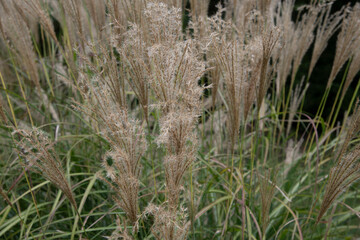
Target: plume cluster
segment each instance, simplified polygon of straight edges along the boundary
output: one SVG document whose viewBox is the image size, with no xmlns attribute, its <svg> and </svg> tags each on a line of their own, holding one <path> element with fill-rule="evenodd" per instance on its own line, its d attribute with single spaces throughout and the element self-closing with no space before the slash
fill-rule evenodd
<svg viewBox="0 0 360 240">
<path fill-rule="evenodd" d="M 343 17 L 343 9 L 333 14 L 330 14 L 332 8 L 333 2 L 326 4 L 322 11 L 320 12 L 319 19 L 319 23 L 316 32 L 316 39 L 315 39 L 313 51 L 308 74 L 310 76 L 318 60 L 323 52 L 326 48 L 329 40 L 333 35 L 340 27 L 340 23 Z"/>
<path fill-rule="evenodd" d="M 149 62 L 149 85 L 156 98 L 155 107 L 160 110 L 161 116 L 159 121 L 160 129 L 160 134 L 157 139 L 157 143 L 166 149 L 166 155 L 164 159 L 167 199 L 168 204 L 167 208 L 161 211 L 168 211 L 171 219 L 168 223 L 171 226 L 163 228 L 157 224 L 164 224 L 159 216 L 154 217 L 159 220 L 154 222 L 154 228 L 159 230 L 165 239 L 175 239 L 183 227 L 176 219 L 183 176 L 188 168 L 195 158 L 197 149 L 197 137 L 194 131 L 201 104 L 200 103 L 203 88 L 197 84 L 199 80 L 205 72 L 205 65 L 192 40 L 183 41 L 181 31 L 181 18 L 180 11 L 170 7 L 163 3 L 150 2 L 144 11 L 144 15 L 152 26 L 147 29 L 151 38 L 150 45 L 147 50 L 147 58 Z"/>
<path fill-rule="evenodd" d="M 336 48 L 336 52 L 332 69 L 329 78 L 327 87 L 330 87 L 336 76 L 340 70 L 343 65 L 351 58 L 353 53 L 353 49 L 358 49 L 354 46 L 359 46 L 360 42 L 360 31 L 359 27 L 360 19 L 360 5 L 358 2 L 354 7 L 345 9 L 346 15 L 342 21 L 341 30 L 337 38 Z"/>
<path fill-rule="evenodd" d="M 112 181 L 110 182 L 103 178 L 102 178 L 115 192 L 116 197 L 114 199 L 118 206 L 124 210 L 132 224 L 136 223 L 138 216 L 138 207 L 139 179 L 141 168 L 140 160 L 146 148 L 146 143 L 143 129 L 139 123 L 130 119 L 126 110 L 119 110 L 119 111 L 109 114 L 104 118 L 105 128 L 103 134 L 110 144 L 111 148 L 104 157 L 103 162 L 103 167 L 105 168 L 107 177 Z"/>
<path fill-rule="evenodd" d="M 95 120 L 102 136 L 106 139 L 110 146 L 110 150 L 104 156 L 102 164 L 110 181 L 102 177 L 103 180 L 114 190 L 115 194 L 114 200 L 126 213 L 132 225 L 136 223 L 138 216 L 138 204 L 139 178 L 141 167 L 140 161 L 146 149 L 146 142 L 144 128 L 141 122 L 129 115 L 126 102 L 123 82 L 119 81 L 116 77 L 121 77 L 121 68 L 118 67 L 114 56 L 105 54 L 104 49 L 100 47 L 100 51 L 94 51 L 93 56 L 99 59 L 98 66 L 84 60 L 84 71 L 90 68 L 93 72 L 93 77 L 89 78 L 83 71 L 81 75 L 82 77 L 79 89 L 84 99 L 86 100 L 84 104 L 76 102 L 75 108 L 82 111 Z"/>
<path fill-rule="evenodd" d="M 166 180 L 166 186 L 168 191 L 169 205 L 173 208 L 177 207 L 179 197 L 182 177 L 194 159 L 197 149 L 197 137 L 194 131 L 196 125 L 197 117 L 199 113 L 200 99 L 203 89 L 197 84 L 205 69 L 204 64 L 198 60 L 196 54 L 192 48 L 191 42 L 185 42 L 179 43 L 171 50 L 164 47 L 166 46 L 154 46 L 151 51 L 150 61 L 153 63 L 154 73 L 150 81 L 151 87 L 158 99 L 158 106 L 162 113 L 160 120 L 160 134 L 157 140 L 158 144 L 165 147 L 167 154 L 164 161 Z"/>
<path fill-rule="evenodd" d="M 2 146 L 14 146 L 17 158 L 11 164 L 22 164 L 40 174 L 61 190 L 77 211 L 75 198 L 55 147 L 60 128 L 66 142 L 78 147 L 70 149 L 76 154 L 89 146 L 81 141 L 73 143 L 73 137 L 87 132 L 98 154 L 87 158 L 88 174 L 97 174 L 89 184 L 79 208 L 81 215 L 89 209 L 84 203 L 97 203 L 98 197 L 108 193 L 113 197 L 108 201 L 123 211 L 117 215 L 116 228 L 108 239 L 137 239 L 152 236 L 159 240 L 187 239 L 190 229 L 194 238 L 198 237 L 197 227 L 206 223 L 215 227 L 203 236 L 216 238 L 219 232 L 216 228 L 223 225 L 222 237 L 227 238 L 231 228 L 241 227 L 242 238 L 277 238 L 278 232 L 287 238 L 291 231 L 281 231 L 294 221 L 300 240 L 303 235 L 301 228 L 312 231 L 303 221 L 303 212 L 292 211 L 285 201 L 282 205 L 273 201 L 276 189 L 289 201 L 278 177 L 271 171 L 256 171 L 272 164 L 281 166 L 283 178 L 289 179 L 285 187 L 295 197 L 293 209 L 297 208 L 296 204 L 306 202 L 310 187 L 321 183 L 327 171 L 319 170 L 311 160 L 316 151 L 318 163 L 326 168 L 328 153 L 335 163 L 330 172 L 317 218 L 318 223 L 343 191 L 360 178 L 360 144 L 356 144 L 360 127 L 360 104 L 356 105 L 349 128 L 345 124 L 339 135 L 331 124 L 323 124 L 325 132 L 320 134 L 312 119 L 302 119 L 311 115 L 300 113 L 295 138 L 292 136 L 296 113 L 301 112 L 307 91 L 311 85 L 310 78 L 333 36 L 337 35 L 335 56 L 324 96 L 315 119 L 320 119 L 330 89 L 344 65 L 348 62 L 342 89 L 338 89 L 336 117 L 347 92 L 360 70 L 360 3 L 349 5 L 334 12 L 334 1 L 313 0 L 299 8 L 296 0 L 227 0 L 218 5 L 216 13 L 209 17 L 211 0 L 64 0 L 60 1 L 38 0 L 0 0 L 0 22 L 1 84 L 0 109 L 1 137 L 13 131 L 7 124 L 13 121 L 16 128 L 11 137 L 0 138 Z M 0 194 L 10 207 L 14 201 L 20 217 L 23 205 L 9 198 L 18 181 L 23 181 L 21 174 L 7 193 L 0 186 Z M 97 214 L 95 210 L 106 205 L 101 203 L 91 210 L 82 227 L 87 230 L 104 219 L 113 219 L 111 214 L 105 214 L 88 227 L 85 223 Z M 55 142 L 37 128 L 30 129 L 25 126 L 56 126 Z M 95 184 L 98 175 L 111 191 L 88 191 L 103 184 Z M 0 237 L 10 229 L 5 215 L 0 222 Z M 330 153 L 333 136 L 341 142 L 338 153 Z M 281 214 L 281 229 L 275 232 L 280 209 L 287 209 L 291 214 Z M 303 69 L 307 54 L 311 54 L 306 83 Z M 80 179 L 78 191 L 83 188 L 82 174 L 74 174 L 71 179 Z M 310 171 L 302 171 L 299 161 L 305 159 Z M 253 172 L 258 176 L 259 187 L 254 187 Z M 30 124 L 24 120 L 24 108 L 29 116 Z M 74 157 L 74 169 L 79 169 L 78 158 Z M 69 101 L 81 115 L 66 106 Z M 185 179 L 191 168 L 189 188 Z M 356 99 L 359 83 L 351 100 Z M 47 223 L 51 224 L 55 206 Z M 317 182 L 310 182 L 315 172 Z M 300 182 L 290 187 L 291 180 Z M 299 177 L 291 173 L 295 170 L 299 172 Z M 72 239 L 77 230 L 74 224 Z M 309 133 L 309 126 L 317 132 Z M 42 226 L 40 211 L 36 209 Z M 7 105 L 1 100 L 6 95 Z M 26 218 L 20 227 L 26 227 Z M 33 227 L 28 232 L 35 232 L 37 228 Z M 0 157 L 7 153 L 1 149 Z M 309 185 L 301 187 L 309 179 Z M 311 139 L 317 137 L 316 145 Z"/>
</svg>

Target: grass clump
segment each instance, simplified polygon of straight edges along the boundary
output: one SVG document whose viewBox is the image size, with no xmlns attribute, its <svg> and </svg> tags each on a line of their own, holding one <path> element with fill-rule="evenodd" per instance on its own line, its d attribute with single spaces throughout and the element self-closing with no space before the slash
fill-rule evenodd
<svg viewBox="0 0 360 240">
<path fill-rule="evenodd" d="M 113 0 L 59 1 L 30 0 L 23 4 L 17 1 L 0 1 L 0 80 L 1 165 L 0 178 L 0 238 L 9 239 L 286 239 L 338 239 L 359 237 L 359 207 L 360 147 L 359 143 L 360 109 L 358 100 L 359 82 L 359 4 L 347 5 L 336 11 L 332 8 L 338 1 L 313 1 L 300 7 L 293 0 L 225 1 L 213 16 L 206 16 L 210 1 L 148 0 L 117 1 Z M 331 69 L 323 72 L 328 78 L 314 114 L 303 110 L 304 102 L 313 101 L 308 93 L 314 81 L 312 76 L 332 39 L 336 40 Z M 337 89 L 335 99 L 331 94 L 331 89 Z M 324 114 L 325 108 L 331 108 L 329 116 Z"/>
</svg>

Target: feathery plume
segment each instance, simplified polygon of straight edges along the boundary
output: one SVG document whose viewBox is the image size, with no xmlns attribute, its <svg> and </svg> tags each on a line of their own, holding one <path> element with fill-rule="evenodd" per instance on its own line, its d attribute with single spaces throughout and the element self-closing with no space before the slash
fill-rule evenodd
<svg viewBox="0 0 360 240">
<path fill-rule="evenodd" d="M 124 76 L 129 84 L 136 95 L 139 101 L 144 113 L 144 117 L 148 122 L 148 116 L 149 86 L 150 66 L 148 57 L 147 52 L 146 37 L 142 36 L 146 35 L 139 26 L 135 24 L 130 25 L 131 28 L 125 34 L 125 39 L 123 42 L 122 46 L 117 46 L 118 51 L 120 52 L 124 60 L 125 64 L 124 70 L 126 74 Z"/>
<path fill-rule="evenodd" d="M 86 101 L 84 104 L 76 103 L 76 108 L 95 119 L 101 129 L 101 133 L 109 144 L 111 149 L 106 154 L 103 159 L 102 164 L 106 172 L 107 178 L 101 177 L 102 180 L 108 184 L 115 193 L 114 200 L 119 207 L 124 210 L 132 226 L 136 223 L 138 216 L 138 204 L 139 182 L 141 167 L 140 160 L 146 150 L 146 143 L 144 127 L 141 123 L 130 116 L 127 110 L 125 95 L 125 87 L 118 78 L 121 74 L 121 67 L 118 66 L 115 56 L 112 56 L 106 48 L 100 44 L 99 48 L 99 52 L 94 51 L 93 56 L 96 60 L 97 64 L 93 64 L 84 55 L 82 58 L 84 62 L 84 69 L 80 72 L 83 79 L 79 81 L 80 85 L 79 89 Z M 91 77 L 85 72 L 92 71 Z"/>
<path fill-rule="evenodd" d="M 295 0 L 287 0 L 281 3 L 279 2 L 275 17 L 276 26 L 282 30 L 282 41 L 283 45 L 277 54 L 279 59 L 276 83 L 276 92 L 278 97 L 288 77 L 291 73 L 291 81 L 294 82 L 298 70 L 303 58 L 314 40 L 314 30 L 318 23 L 318 16 L 320 9 L 317 5 L 307 5 L 301 8 L 296 22 L 291 21 Z"/>
<path fill-rule="evenodd" d="M 295 26 L 295 31 L 292 37 L 292 41 L 291 45 L 296 48 L 294 50 L 292 70 L 291 81 L 294 81 L 299 67 L 306 53 L 310 47 L 314 39 L 314 31 L 318 23 L 318 15 L 320 11 L 320 8 L 314 5 L 309 5 L 306 13 L 303 13 L 301 21 L 297 22 Z"/>
<path fill-rule="evenodd" d="M 227 123 L 230 141 L 230 150 L 234 148 L 238 134 L 241 122 L 241 120 L 245 121 L 256 98 L 256 89 L 259 83 L 261 71 L 262 52 L 262 43 L 260 38 L 257 38 L 244 45 L 240 40 L 234 40 L 228 43 L 223 39 L 213 41 L 214 45 L 216 60 L 221 68 L 226 93 L 225 95 L 228 108 Z M 220 49 L 218 43 L 221 42 L 222 47 Z"/>
<path fill-rule="evenodd" d="M 327 46 L 329 40 L 334 33 L 339 29 L 341 21 L 343 17 L 343 8 L 334 14 L 330 14 L 333 3 L 332 1 L 324 6 L 320 13 L 319 19 L 319 23 L 316 32 L 316 39 L 315 39 L 313 51 L 309 69 L 308 76 L 310 76 L 319 58 Z"/>
<path fill-rule="evenodd" d="M 0 1 L 1 28 L 1 32 L 5 40 L 9 40 L 11 46 L 10 48 L 13 52 L 16 58 L 19 65 L 24 69 L 28 76 L 31 82 L 38 88 L 40 88 L 40 83 L 36 61 L 37 58 L 33 50 L 33 46 L 29 28 L 26 23 L 26 17 L 21 8 L 17 5 L 15 1 Z"/>
<path fill-rule="evenodd" d="M 198 84 L 199 78 L 204 74 L 205 66 L 203 62 L 198 60 L 196 51 L 193 46 L 192 41 L 189 40 L 185 42 L 179 42 L 171 48 L 166 47 L 162 45 L 156 45 L 151 48 L 149 55 L 153 73 L 150 82 L 151 87 L 158 101 L 157 105 L 163 114 L 160 120 L 160 134 L 157 140 L 159 144 L 165 146 L 167 153 L 164 161 L 166 180 L 166 184 L 170 208 L 175 209 L 177 208 L 181 185 L 181 180 L 185 172 L 195 158 L 197 147 L 197 138 L 194 129 L 201 104 L 200 99 L 203 89 Z"/>
<path fill-rule="evenodd" d="M 274 49 L 278 43 L 281 34 L 280 30 L 274 27 L 266 27 L 266 30 L 263 30 L 262 39 L 262 48 L 263 50 L 262 55 L 260 75 L 259 85 L 258 89 L 257 98 L 257 107 L 259 111 L 261 106 L 261 105 L 270 84 L 273 74 L 276 70 L 275 69 L 276 64 L 270 65 L 270 60 L 273 54 Z M 277 61 L 276 59 L 272 59 L 275 64 Z"/>
<path fill-rule="evenodd" d="M 77 209 L 77 207 L 74 196 L 71 189 L 70 184 L 67 180 L 59 157 L 56 152 L 55 147 L 54 149 L 55 142 L 51 141 L 43 132 L 36 128 L 31 130 L 18 129 L 12 133 L 21 139 L 15 142 L 18 148 L 17 150 L 19 154 L 25 162 L 24 163 L 27 167 L 31 167 L 32 170 L 42 175 L 53 184 L 62 191 L 69 200 L 73 206 Z"/>
<path fill-rule="evenodd" d="M 158 44 L 163 44 L 172 45 L 181 40 L 182 34 L 182 27 L 181 10 L 180 8 L 170 7 L 166 4 L 161 2 L 155 2 L 151 1 L 147 3 L 146 7 L 143 12 L 145 20 L 144 27 L 145 31 L 149 34 L 147 35 L 148 39 L 146 39 L 151 45 Z"/>
<path fill-rule="evenodd" d="M 221 18 L 226 9 L 221 7 L 221 5 L 218 5 L 218 11 L 212 17 L 208 18 L 201 16 L 196 19 L 192 19 L 189 23 L 189 29 L 192 29 L 192 33 L 188 33 L 188 38 L 192 38 L 196 40 L 195 44 L 197 44 L 196 48 L 206 56 L 206 63 L 209 69 L 208 74 L 209 80 L 211 81 L 212 93 L 212 105 L 215 106 L 217 95 L 218 88 L 221 87 L 221 68 L 217 61 L 216 61 L 214 45 L 212 42 L 217 39 L 212 36 L 216 35 L 221 36 L 227 40 L 230 40 L 234 31 L 231 21 L 226 21 Z M 220 42 L 215 45 L 221 53 L 223 45 Z"/>
<path fill-rule="evenodd" d="M 58 39 L 57 39 L 53 24 L 52 23 L 48 13 L 46 13 L 41 4 L 40 0 L 31 0 L 23 2 L 23 1 L 16 3 L 20 5 L 24 3 L 25 9 L 27 12 L 38 20 L 45 31 L 47 31 L 57 44 L 59 45 Z"/>
<path fill-rule="evenodd" d="M 151 88 L 159 101 L 158 106 L 166 113 L 173 111 L 178 108 L 183 108 L 187 111 L 197 113 L 200 103 L 200 98 L 203 88 L 198 85 L 198 81 L 205 72 L 205 66 L 204 62 L 198 60 L 198 54 L 191 39 L 186 41 L 177 43 L 173 46 L 156 45 L 152 46 L 148 53 L 150 62 L 152 66 L 152 72 L 151 79 L 149 80 Z"/>
<path fill-rule="evenodd" d="M 354 182 L 360 179 L 360 144 L 358 144 L 351 150 L 347 152 L 348 147 L 350 142 L 352 138 L 356 136 L 360 130 L 360 105 L 358 101 L 354 110 L 353 117 L 352 115 L 350 128 L 348 130 L 344 141 L 341 147 L 334 167 L 332 167 L 330 171 L 328 181 L 325 190 L 324 199 L 321 205 L 319 213 L 318 212 L 317 222 L 319 222 L 329 208 L 339 195 L 345 190 Z"/>
<path fill-rule="evenodd" d="M 345 95 L 352 82 L 357 74 L 359 73 L 360 69 L 360 47 L 358 47 L 355 51 L 352 56 L 351 59 L 351 63 L 349 67 L 348 71 L 342 92 L 341 98 L 344 98 Z M 358 46 L 360 45 L 360 37 L 357 45 Z"/>
<path fill-rule="evenodd" d="M 319 213 L 318 212 L 317 222 L 319 222 L 329 208 L 339 195 L 344 191 L 354 182 L 360 179 L 360 163 L 356 162 L 360 160 L 360 144 L 358 144 L 353 150 L 341 156 L 335 166 L 330 170 L 329 177 L 326 187 L 323 201 L 321 205 Z"/>
<path fill-rule="evenodd" d="M 344 155 L 352 138 L 356 137 L 358 132 L 360 132 L 360 100 L 357 100 L 353 113 L 350 119 L 350 126 L 346 133 L 344 142 L 343 143 L 338 155 L 338 158 L 343 155 Z"/>
<path fill-rule="evenodd" d="M 137 121 L 130 118 L 125 108 L 103 116 L 99 116 L 97 117 L 103 120 L 105 129 L 102 133 L 110 144 L 111 148 L 104 157 L 103 162 L 103 167 L 105 168 L 107 176 L 111 181 L 102 178 L 115 192 L 114 200 L 122 210 L 123 209 L 126 213 L 132 225 L 136 223 L 138 216 L 138 204 L 139 182 L 141 167 L 140 160 L 146 150 L 146 140 L 143 126 Z"/>
<path fill-rule="evenodd" d="M 163 3 L 149 2 L 144 12 L 146 18 L 149 25 L 149 35 L 152 39 L 149 43 L 147 54 L 149 61 L 151 75 L 149 81 L 150 88 L 156 97 L 156 106 L 161 112 L 161 116 L 159 122 L 160 130 L 160 134 L 157 139 L 157 143 L 166 149 L 166 155 L 164 159 L 165 175 L 167 199 L 167 208 L 159 207 L 154 211 L 155 221 L 153 228 L 153 233 L 159 239 L 180 239 L 186 236 L 185 224 L 176 217 L 179 213 L 178 207 L 180 194 L 182 187 L 182 179 L 186 171 L 195 158 L 198 146 L 196 134 L 194 130 L 197 122 L 197 118 L 201 107 L 201 96 L 204 88 L 198 85 L 198 81 L 202 77 L 206 70 L 205 65 L 197 48 L 196 40 L 191 40 L 183 41 L 181 30 L 181 22 L 180 9 L 171 8 Z M 166 226 L 162 225 L 166 222 Z"/>
<path fill-rule="evenodd" d="M 328 80 L 327 89 L 331 86 L 333 81 L 340 70 L 347 60 L 351 57 L 353 53 L 353 49 L 356 49 L 359 44 L 360 40 L 360 27 L 359 29 L 360 21 L 360 3 L 358 3 L 352 8 L 347 8 L 345 11 L 346 16 L 343 20 L 341 27 L 341 30 L 337 38 L 336 51 L 332 69 Z"/>
<path fill-rule="evenodd" d="M 85 99 L 91 102 L 91 98 L 95 96 L 88 96 L 89 91 L 93 91 L 93 94 L 99 97 L 92 99 L 100 103 L 102 99 L 110 104 L 113 104 L 121 109 L 126 108 L 126 98 L 125 94 L 126 88 L 123 63 L 118 61 L 109 39 L 103 39 L 97 43 L 92 43 L 88 42 L 86 46 L 89 50 L 89 54 L 91 59 L 86 55 L 78 53 L 80 59 L 83 61 L 82 72 L 83 81 L 79 81 L 83 88 L 79 89 Z M 86 73 L 87 70 L 92 72 L 94 78 L 90 79 Z M 102 110 L 103 112 L 109 107 L 108 106 Z"/>
<path fill-rule="evenodd" d="M 262 232 L 265 234 L 267 227 L 269 223 L 269 213 L 271 205 L 271 202 L 274 196 L 276 187 L 276 172 L 274 172 L 270 170 L 266 170 L 264 176 L 259 175 L 258 173 L 260 190 L 261 204 L 261 216 Z"/>
<path fill-rule="evenodd" d="M 284 85 L 291 70 L 292 63 L 295 56 L 296 49 L 297 43 L 293 44 L 297 37 L 295 37 L 295 24 L 292 20 L 292 12 L 294 8 L 294 0 L 286 0 L 286 1 L 278 3 L 276 9 L 274 17 L 277 24 L 276 26 L 280 28 L 282 32 L 282 36 L 280 40 L 282 44 L 282 48 L 277 49 L 275 53 L 277 56 L 279 68 L 277 69 L 276 80 L 276 95 L 279 96 Z"/>
</svg>

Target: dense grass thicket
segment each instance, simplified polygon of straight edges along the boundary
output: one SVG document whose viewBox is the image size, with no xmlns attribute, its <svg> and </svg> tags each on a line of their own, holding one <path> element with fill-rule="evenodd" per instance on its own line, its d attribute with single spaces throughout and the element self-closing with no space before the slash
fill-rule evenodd
<svg viewBox="0 0 360 240">
<path fill-rule="evenodd" d="M 228 0 L 217 6 L 217 11 L 209 16 L 209 0 L 0 0 L 0 239 L 127 239 L 161 239 L 168 240 L 191 239 L 360 239 L 360 106 L 359 102 L 360 40 L 360 4 L 349 4 L 335 10 L 332 6 L 340 1 L 313 0 L 302 6 L 292 0 Z M 328 79 L 314 98 L 307 93 L 315 85 L 314 71 Z M 326 59 L 329 41 L 336 41 L 333 59 Z M 317 61 L 329 61 L 332 67 L 320 69 Z M 313 114 L 303 110 L 307 103 L 317 107 Z"/>
</svg>

